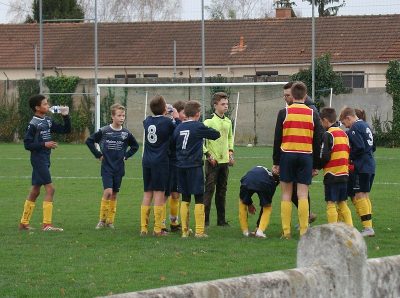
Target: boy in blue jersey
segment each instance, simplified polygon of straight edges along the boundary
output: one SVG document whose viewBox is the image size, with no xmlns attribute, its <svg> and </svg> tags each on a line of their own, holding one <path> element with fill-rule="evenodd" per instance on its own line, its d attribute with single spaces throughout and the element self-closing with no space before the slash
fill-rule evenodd
<svg viewBox="0 0 400 298">
<path fill-rule="evenodd" d="M 276 189 L 276 187 L 279 183 L 279 178 L 277 175 L 273 175 L 268 169 L 262 166 L 256 166 L 246 173 L 241 179 L 239 206 L 239 220 L 243 235 L 247 237 L 251 235 L 248 228 L 248 213 L 253 214 L 255 213 L 256 209 L 253 203 L 252 197 L 254 193 L 257 193 L 260 201 L 260 205 L 262 209 L 256 231 L 253 236 L 260 238 L 266 238 L 264 232 L 268 227 L 272 210 L 272 199 Z"/>
<path fill-rule="evenodd" d="M 173 109 L 173 120 L 165 116 L 167 113 L 167 105 L 165 99 L 161 96 L 157 94 L 150 102 L 150 108 L 154 116 L 148 116 L 143 122 L 145 137 L 145 142 L 144 153 L 142 161 L 144 188 L 144 194 L 141 209 L 141 236 L 147 235 L 150 209 L 151 202 L 154 198 L 154 223 L 153 236 L 166 236 L 166 231 L 162 230 L 162 223 L 165 200 L 165 192 L 168 188 L 169 166 L 168 147 L 169 149 L 170 139 L 176 126 L 175 122 L 178 117 L 178 113 Z"/>
<path fill-rule="evenodd" d="M 43 184 L 46 192 L 43 204 L 43 222 L 42 231 L 63 231 L 63 229 L 52 226 L 52 220 L 53 198 L 55 190 L 53 186 L 49 169 L 50 167 L 50 159 L 51 149 L 57 148 L 58 144 L 52 140 L 51 133 L 69 133 L 71 130 L 71 123 L 68 115 L 69 111 L 68 107 L 62 107 L 61 112 L 64 122 L 64 126 L 53 121 L 50 117 L 46 116 L 49 110 L 49 104 L 46 97 L 42 95 L 34 95 L 29 100 L 29 106 L 35 114 L 29 124 L 24 140 L 25 149 L 31 151 L 31 164 L 33 169 L 32 174 L 32 188 L 25 202 L 22 217 L 19 226 L 19 230 L 29 230 L 33 229 L 29 224 L 35 205 L 36 200 L 40 193 L 40 189 Z"/>
<path fill-rule="evenodd" d="M 350 128 L 347 132 L 350 144 L 350 159 L 354 167 L 354 179 L 353 183 L 354 197 L 354 203 L 358 213 L 361 217 L 363 227 L 363 231 L 360 233 L 365 237 L 371 237 L 375 235 L 372 225 L 372 207 L 369 195 L 373 182 L 375 174 L 375 162 L 373 154 L 375 148 L 371 129 L 367 123 L 357 117 L 354 109 L 347 107 L 341 111 L 340 120 L 346 128 Z"/>
<path fill-rule="evenodd" d="M 195 210 L 196 232 L 195 237 L 202 238 L 208 235 L 204 233 L 205 223 L 205 215 L 203 198 L 204 194 L 203 154 L 203 139 L 210 139 L 214 140 L 220 138 L 220 133 L 214 129 L 206 127 L 203 123 L 199 122 L 201 106 L 198 101 L 190 101 L 185 104 L 184 112 L 187 118 L 184 122 L 178 125 L 173 134 L 173 139 L 176 145 L 176 150 L 178 174 L 178 191 L 182 194 L 181 213 L 182 237 L 189 237 L 190 231 L 188 226 L 189 220 L 189 207 L 192 194 L 195 198 Z"/>
<path fill-rule="evenodd" d="M 112 123 L 99 129 L 96 133 L 92 134 L 85 142 L 95 157 L 101 161 L 101 173 L 103 185 L 103 194 L 100 207 L 100 219 L 95 229 L 100 229 L 105 227 L 114 228 L 114 222 L 116 213 L 117 197 L 125 171 L 125 161 L 136 153 L 139 147 L 138 143 L 132 134 L 127 129 L 122 127 L 125 120 L 125 107 L 119 104 L 114 104 L 110 107 L 111 111 Z M 96 148 L 95 144 L 99 144 L 100 151 Z"/>
</svg>

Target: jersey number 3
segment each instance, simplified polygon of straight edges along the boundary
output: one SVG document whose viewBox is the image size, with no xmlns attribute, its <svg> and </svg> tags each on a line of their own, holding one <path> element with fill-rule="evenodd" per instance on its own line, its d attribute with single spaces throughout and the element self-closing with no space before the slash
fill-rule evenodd
<svg viewBox="0 0 400 298">
<path fill-rule="evenodd" d="M 149 143 L 153 144 L 157 142 L 156 126 L 154 125 L 150 125 L 148 128 L 147 139 Z"/>
<path fill-rule="evenodd" d="M 190 130 L 182 130 L 181 132 L 180 130 L 180 135 L 183 136 L 184 136 L 183 142 L 182 144 L 182 148 L 183 150 L 186 149 L 187 144 L 190 133 Z"/>
</svg>

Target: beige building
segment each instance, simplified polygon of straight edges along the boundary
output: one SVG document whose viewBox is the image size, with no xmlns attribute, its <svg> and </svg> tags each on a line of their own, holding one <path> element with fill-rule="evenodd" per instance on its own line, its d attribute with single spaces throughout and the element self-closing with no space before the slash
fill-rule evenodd
<svg viewBox="0 0 400 298">
<path fill-rule="evenodd" d="M 311 56 L 311 18 L 295 18 L 290 13 L 279 18 L 248 20 L 205 21 L 206 47 L 206 76 L 245 77 L 277 77 L 290 75 L 310 66 Z M 100 23 L 98 27 L 99 78 L 120 78 L 165 77 L 190 78 L 201 77 L 201 21 L 174 21 L 176 22 Z M 355 88 L 385 87 L 385 74 L 389 60 L 400 59 L 400 15 L 379 15 L 375 16 L 351 16 L 316 18 L 316 56 L 330 52 L 334 70 L 343 73 L 346 85 Z M 77 76 L 87 79 L 94 78 L 94 25 L 87 23 L 68 23 L 58 24 L 44 24 L 44 44 L 43 67 L 45 76 L 60 74 Z M 0 24 L 0 80 L 14 80 L 38 77 L 39 59 L 39 26 L 35 24 Z M 174 40 L 176 44 L 176 73 L 174 73 Z"/>
</svg>

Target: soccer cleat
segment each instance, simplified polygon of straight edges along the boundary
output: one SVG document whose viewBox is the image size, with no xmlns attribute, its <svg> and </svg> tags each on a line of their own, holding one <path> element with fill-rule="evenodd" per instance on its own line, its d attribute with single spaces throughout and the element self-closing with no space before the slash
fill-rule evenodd
<svg viewBox="0 0 400 298">
<path fill-rule="evenodd" d="M 28 224 L 24 224 L 20 223 L 19 226 L 19 230 L 33 230 L 35 229 Z"/>
<path fill-rule="evenodd" d="M 226 221 L 220 221 L 222 222 L 218 222 L 217 225 L 217 226 L 230 227 L 230 224 Z"/>
<path fill-rule="evenodd" d="M 173 232 L 179 232 L 181 229 L 181 224 L 170 224 L 170 231 Z"/>
<path fill-rule="evenodd" d="M 140 234 L 141 237 L 144 237 L 148 235 L 148 231 L 141 231 Z"/>
<path fill-rule="evenodd" d="M 248 237 L 249 237 L 250 234 L 248 230 L 244 231 L 243 232 L 243 236 Z"/>
<path fill-rule="evenodd" d="M 104 228 L 105 228 L 106 224 L 104 221 L 99 221 L 95 228 L 97 230 Z"/>
<path fill-rule="evenodd" d="M 208 235 L 204 233 L 196 233 L 194 237 L 197 238 L 208 238 Z"/>
<path fill-rule="evenodd" d="M 161 230 L 166 233 L 169 233 L 169 230 L 166 228 L 162 228 Z"/>
<path fill-rule="evenodd" d="M 114 227 L 113 223 L 108 223 L 107 222 L 106 227 L 111 229 L 115 229 L 115 225 Z"/>
<path fill-rule="evenodd" d="M 55 227 L 51 224 L 43 224 L 42 231 L 46 231 L 47 233 L 47 231 L 62 232 L 63 230 L 62 228 L 56 227 Z"/>
<path fill-rule="evenodd" d="M 282 234 L 280 238 L 280 239 L 285 240 L 290 240 L 291 239 L 291 235 L 290 234 L 284 235 L 286 234 Z"/>
<path fill-rule="evenodd" d="M 313 223 L 317 218 L 317 215 L 314 213 L 310 212 L 309 217 L 309 224 Z"/>
<path fill-rule="evenodd" d="M 375 235 L 374 229 L 372 228 L 365 228 L 361 231 L 361 235 L 364 237 L 374 237 Z"/>
<path fill-rule="evenodd" d="M 258 230 L 257 230 L 255 234 L 255 237 L 258 238 L 266 238 L 266 236 L 262 231 Z"/>
<path fill-rule="evenodd" d="M 169 233 L 163 230 L 162 229 L 159 233 L 155 232 L 153 232 L 153 236 L 157 237 L 161 237 L 169 235 L 167 234 Z"/>
<path fill-rule="evenodd" d="M 188 231 L 184 232 L 183 230 L 182 232 L 182 238 L 187 238 L 193 233 L 192 229 L 188 229 Z"/>
</svg>

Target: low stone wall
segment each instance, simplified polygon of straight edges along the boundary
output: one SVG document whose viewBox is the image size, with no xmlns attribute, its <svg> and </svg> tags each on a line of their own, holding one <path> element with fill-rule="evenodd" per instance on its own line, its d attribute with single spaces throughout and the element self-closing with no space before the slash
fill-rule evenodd
<svg viewBox="0 0 400 298">
<path fill-rule="evenodd" d="M 230 297 L 344 297 L 363 297 L 367 298 L 400 297 L 400 255 L 383 258 L 367 260 L 367 250 L 365 241 L 356 229 L 340 224 L 321 225 L 309 229 L 299 242 L 297 252 L 297 269 L 286 270 L 240 277 L 203 282 L 110 296 L 119 298 L 148 297 L 205 297 L 209 298 Z"/>
</svg>

